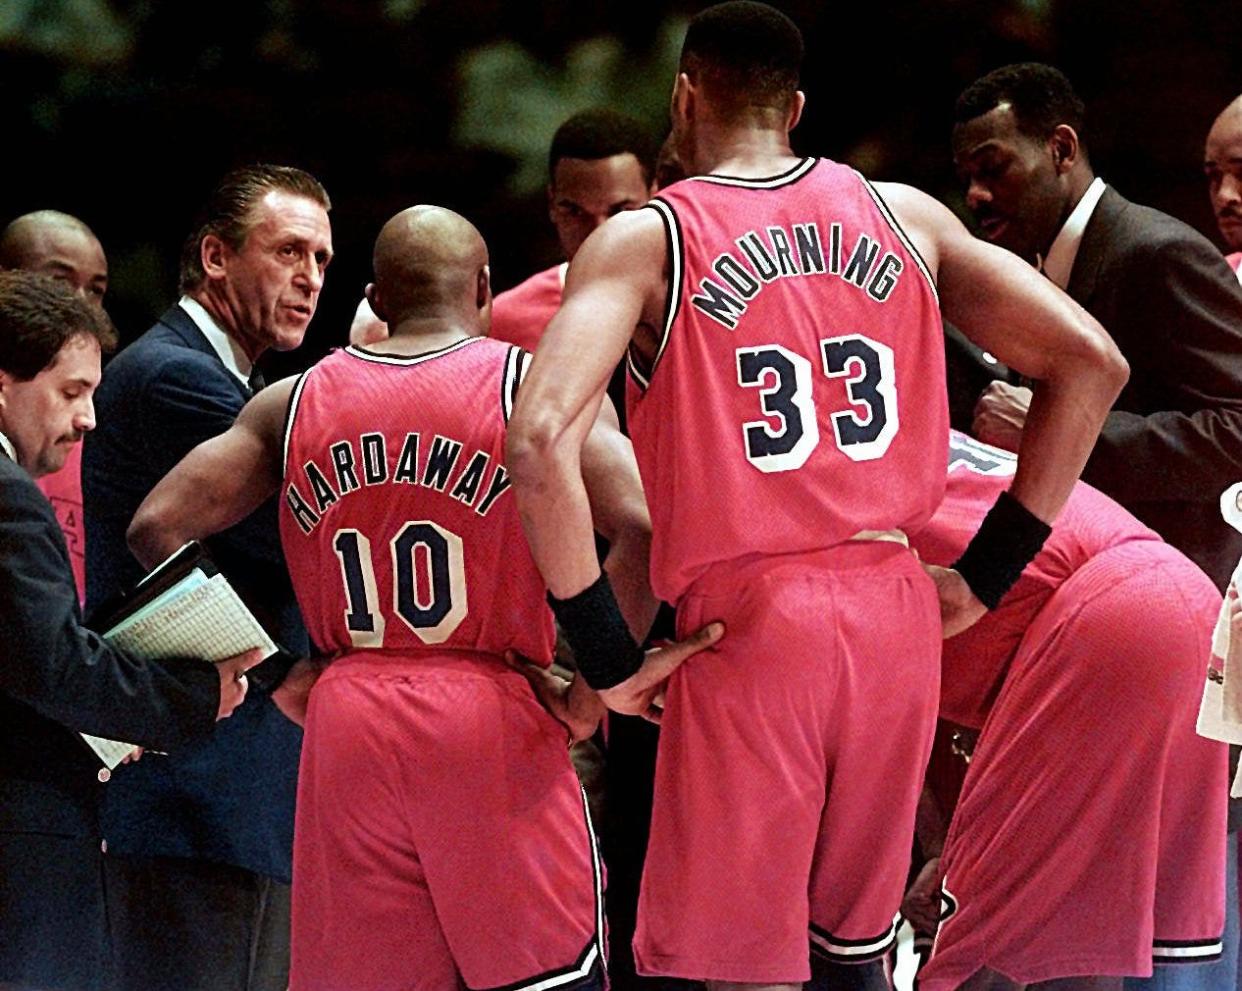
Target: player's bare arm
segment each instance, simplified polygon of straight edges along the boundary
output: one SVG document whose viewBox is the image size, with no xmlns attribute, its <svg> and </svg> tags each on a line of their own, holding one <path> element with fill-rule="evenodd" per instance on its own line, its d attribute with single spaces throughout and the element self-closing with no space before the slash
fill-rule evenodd
<svg viewBox="0 0 1242 991">
<path fill-rule="evenodd" d="M 1019 450 L 1021 456 L 1012 492 L 1032 513 L 1050 523 L 1054 520 L 1085 465 L 1109 409 L 1128 378 L 1128 366 L 1103 327 L 1067 295 L 1012 253 L 974 238 L 948 208 L 915 189 L 894 184 L 876 184 L 936 274 L 943 311 L 971 340 L 1037 383 L 1028 429 Z"/>
<path fill-rule="evenodd" d="M 519 509 L 533 556 L 555 601 L 578 600 L 584 592 L 599 590 L 601 573 L 595 552 L 592 505 L 601 503 L 599 493 L 588 494 L 584 473 L 594 480 L 602 473 L 584 467 L 584 445 L 599 416 L 606 382 L 632 340 L 642 342 L 660 318 L 666 287 L 664 232 L 659 218 L 646 210 L 614 217 L 588 238 L 569 267 L 563 305 L 546 330 L 518 396 L 507 439 L 507 460 Z M 724 632 L 717 623 L 684 642 L 649 654 L 640 667 L 632 663 L 621 678 L 594 679 L 585 665 L 584 678 L 597 681 L 606 704 L 622 712 L 649 706 L 648 689 L 660 684 L 685 657 L 715 641 Z M 605 621 L 622 614 L 611 591 L 604 585 Z M 631 653 L 638 646 L 623 622 L 612 630 Z M 628 568 L 626 582 L 639 579 Z M 565 613 L 557 612 L 563 626 L 567 626 Z M 593 442 L 592 460 L 601 448 Z M 631 624 L 639 618 L 634 615 L 624 617 Z"/>
<path fill-rule="evenodd" d="M 633 637 L 641 643 L 647 636 L 659 605 L 647 581 L 651 534 L 651 524 L 631 443 L 619 430 L 617 416 L 611 402 L 606 395 L 582 451 L 582 471 L 595 529 L 610 542 L 609 552 L 604 565 L 620 608 Z M 603 702 L 579 675 L 568 681 L 548 669 L 513 656 L 508 659 L 527 677 L 544 706 L 568 728 L 573 743 L 591 737 L 605 709 Z M 634 708 L 645 704 L 649 710 L 658 686 L 650 686 L 648 697 L 633 699 Z"/>
<path fill-rule="evenodd" d="M 1011 572 L 1032 557 L 1046 533 L 1083 470 L 1108 412 L 1128 377 L 1128 365 L 1102 327 L 1057 287 L 1009 252 L 973 238 L 952 212 L 927 195 L 904 185 L 878 184 L 880 190 L 936 275 L 944 313 L 977 344 L 1037 382 L 1027 425 L 1020 443 L 1018 469 L 1008 497 L 997 503 L 998 516 L 982 530 L 1023 532 L 1029 544 L 1004 571 Z M 981 596 L 977 581 L 967 591 L 953 575 L 936 575 L 948 637 L 982 616 L 983 598 L 996 605 L 996 592 L 1017 578 L 1015 573 Z M 984 570 L 991 567 L 981 542 L 970 571 L 983 560 Z"/>
<path fill-rule="evenodd" d="M 281 477 L 283 425 L 295 379 L 291 378 L 269 386 L 247 404 L 230 430 L 197 446 L 151 491 L 136 513 L 126 535 L 135 557 L 146 567 L 152 567 L 189 540 L 204 539 L 241 521 L 277 491 Z"/>
<path fill-rule="evenodd" d="M 205 539 L 241 521 L 278 491 L 282 471 L 284 422 L 295 380 L 291 377 L 265 389 L 249 402 L 228 431 L 196 447 L 152 490 L 140 506 L 128 530 L 127 539 L 136 558 L 148 569 L 190 540 Z M 309 692 L 323 670 L 323 662 L 299 658 L 272 694 L 272 700 L 291 721 L 303 726 Z M 257 656 L 246 665 L 251 666 L 261 658 Z"/>
<path fill-rule="evenodd" d="M 583 477 L 595 530 L 609 541 L 609 552 L 603 566 L 608 575 L 622 613 L 635 639 L 643 642 L 651 629 L 659 604 L 650 587 L 648 576 L 652 528 L 645 497 L 631 442 L 620 431 L 611 401 L 605 395 L 597 419 L 584 444 L 581 461 Z"/>
<path fill-rule="evenodd" d="M 664 290 L 664 232 L 659 218 L 649 211 L 638 211 L 613 218 L 588 238 L 569 267 L 562 306 L 545 331 L 520 391 L 508 432 L 507 457 L 518 505 L 536 563 L 554 597 L 565 599 L 583 590 L 599 577 L 589 500 L 583 481 L 582 450 L 598 412 L 607 382 L 641 323 L 651 323 L 662 302 Z"/>
</svg>

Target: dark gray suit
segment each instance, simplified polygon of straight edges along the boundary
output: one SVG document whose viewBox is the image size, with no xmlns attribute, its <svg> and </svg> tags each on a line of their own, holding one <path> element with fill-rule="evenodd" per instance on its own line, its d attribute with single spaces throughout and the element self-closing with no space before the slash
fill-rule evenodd
<svg viewBox="0 0 1242 991">
<path fill-rule="evenodd" d="M 1110 187 L 1102 196 L 1084 232 L 1066 290 L 1108 330 L 1131 366 L 1131 377 L 1110 414 L 1082 477 L 1122 504 L 1203 568 L 1222 591 L 1242 553 L 1242 537 L 1220 520 L 1219 493 L 1242 478 L 1242 287 L 1216 248 L 1196 231 L 1164 213 L 1129 202 Z"/>
<path fill-rule="evenodd" d="M 83 626 L 67 547 L 51 506 L 25 471 L 0 452 L 0 696 L 0 982 L 79 991 L 107 986 L 108 952 L 99 812 L 106 786 L 98 779 L 102 765 L 74 731 L 84 731 L 169 751 L 211 733 L 219 704 L 219 678 L 212 664 L 190 659 L 168 666 L 140 663 L 113 648 Z"/>
</svg>

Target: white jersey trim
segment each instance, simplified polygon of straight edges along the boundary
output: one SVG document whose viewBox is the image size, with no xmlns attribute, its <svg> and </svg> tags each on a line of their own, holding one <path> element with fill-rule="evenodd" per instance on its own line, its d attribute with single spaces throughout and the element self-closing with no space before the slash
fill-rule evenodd
<svg viewBox="0 0 1242 991">
<path fill-rule="evenodd" d="M 295 384 L 286 413 L 285 424 L 282 447 L 282 478 L 288 477 L 288 465 L 290 445 L 295 418 L 302 393 L 313 367 L 300 375 Z"/>
<path fill-rule="evenodd" d="M 687 181 L 704 182 L 727 186 L 758 189 L 771 189 L 795 182 L 801 178 L 815 166 L 818 160 L 812 156 L 804 159 L 790 170 L 777 176 L 755 179 L 711 174 L 689 177 Z"/>
<path fill-rule="evenodd" d="M 893 231 L 913 258 L 926 280 L 936 301 L 939 305 L 938 291 L 935 280 L 921 255 L 897 220 L 890 208 L 869 180 L 855 169 L 856 174 Z"/>
<path fill-rule="evenodd" d="M 467 338 L 441 348 L 415 355 L 407 356 L 370 351 L 355 345 L 347 346 L 344 351 L 354 357 L 369 362 L 394 366 L 410 366 L 443 356 L 485 339 L 479 336 Z"/>
<path fill-rule="evenodd" d="M 1152 950 L 1153 963 L 1195 963 L 1216 958 L 1223 954 L 1223 938 L 1202 940 L 1180 940 L 1166 941 L 1154 940 Z"/>
<path fill-rule="evenodd" d="M 665 306 L 665 316 L 659 344 L 648 374 L 644 374 L 635 361 L 633 347 L 627 349 L 627 366 L 636 383 L 645 391 L 649 386 L 650 380 L 669 342 L 671 330 L 680 309 L 682 291 L 684 246 L 676 214 L 669 204 L 656 197 L 644 207 L 653 209 L 661 219 L 665 231 L 669 268 L 668 289 Z"/>
<path fill-rule="evenodd" d="M 519 346 L 511 346 L 505 360 L 502 377 L 501 396 L 502 415 L 506 425 L 510 419 L 516 402 L 518 389 L 530 366 L 531 355 Z"/>
<path fill-rule="evenodd" d="M 859 963 L 885 955 L 896 940 L 897 928 L 901 918 L 899 913 L 890 926 L 883 934 L 866 939 L 852 940 L 838 938 L 819 927 L 812 924 L 809 930 L 809 936 L 812 950 L 827 958 Z"/>
</svg>

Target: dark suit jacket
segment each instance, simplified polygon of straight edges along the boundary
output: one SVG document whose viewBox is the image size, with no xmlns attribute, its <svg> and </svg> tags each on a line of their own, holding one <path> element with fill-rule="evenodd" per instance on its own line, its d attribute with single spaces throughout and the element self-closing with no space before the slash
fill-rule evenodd
<svg viewBox="0 0 1242 991">
<path fill-rule="evenodd" d="M 155 484 L 196 445 L 227 430 L 248 398 L 250 391 L 229 372 L 186 312 L 175 305 L 146 333 L 109 363 L 96 396 L 99 426 L 88 438 L 83 457 L 83 493 L 87 536 L 88 612 L 136 581 L 144 571 L 128 550 L 124 534 L 138 506 Z M 109 849 L 130 854 L 194 857 L 229 864 L 287 881 L 291 873 L 292 826 L 301 730 L 282 716 L 265 693 L 255 690 L 206 744 L 118 769 L 110 786 L 103 818 Z M 308 647 L 281 552 L 274 499 L 246 520 L 208 542 L 213 558 L 279 641 L 294 653 L 305 653 Z"/>
<path fill-rule="evenodd" d="M 77 734 L 78 730 L 170 751 L 211 733 L 219 703 L 219 678 L 211 663 L 186 659 L 166 667 L 138 662 L 111 647 L 83 626 L 68 551 L 51 506 L 25 471 L 0 452 L 0 642 L 4 653 L 0 665 L 0 840 L 5 864 L 22 857 L 24 838 L 34 834 L 85 838 L 94 842 L 64 849 L 99 852 L 99 805 L 106 787 L 97 778 L 102 765 Z M 51 905 L 78 905 L 84 918 L 102 899 L 101 879 L 89 870 L 52 870 L 28 872 L 56 890 L 24 890 L 20 897 L 29 908 L 26 927 Z M 96 958 L 104 932 L 82 931 L 82 956 Z M 10 950 L 23 934 L 5 934 L 5 925 L 22 921 L 0 917 L 0 947 Z M 84 885 L 71 893 L 61 889 L 69 877 Z M 4 902 L 12 909 L 14 892 L 7 891 Z M 0 980 L 22 975 L 0 973 Z"/>
<path fill-rule="evenodd" d="M 1109 416 L 1082 478 L 1107 493 L 1199 564 L 1223 591 L 1242 552 L 1242 537 L 1221 521 L 1219 493 L 1242 478 L 1242 287 L 1218 251 L 1201 234 L 1166 214 L 1129 202 L 1110 187 L 1105 192 L 1085 229 L 1067 291 L 1106 328 L 1130 364 L 1131 377 Z"/>
</svg>

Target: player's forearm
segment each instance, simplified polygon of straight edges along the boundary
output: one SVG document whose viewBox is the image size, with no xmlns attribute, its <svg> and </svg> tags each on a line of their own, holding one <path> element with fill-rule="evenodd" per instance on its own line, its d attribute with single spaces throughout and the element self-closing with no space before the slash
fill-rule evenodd
<svg viewBox="0 0 1242 991">
<path fill-rule="evenodd" d="M 1036 517 L 1052 524 L 1080 476 L 1112 405 L 1128 377 L 1128 368 L 1111 341 L 1104 337 L 1074 352 L 1065 352 L 1054 360 L 1045 379 L 1036 385 L 1019 448 L 1019 460 L 1011 495 Z"/>
<path fill-rule="evenodd" d="M 624 528 L 613 537 L 604 566 L 621 611 L 634 638 L 641 643 L 645 641 L 655 620 L 660 603 L 652 592 L 649 584 L 650 530 L 649 525 Z"/>
<path fill-rule="evenodd" d="M 157 484 L 139 507 L 127 531 L 127 541 L 136 558 L 148 568 L 153 567 L 188 541 L 205 539 L 240 522 L 248 516 L 276 491 L 280 478 L 272 469 L 272 461 L 252 436 L 235 428 L 223 435 L 208 441 L 193 450 Z"/>
<path fill-rule="evenodd" d="M 581 477 L 578 459 L 534 443 L 511 429 L 506 458 L 519 513 L 533 558 L 550 592 L 558 599 L 570 598 L 592 584 L 601 575 L 595 550 L 589 500 Z"/>
<path fill-rule="evenodd" d="M 939 803 L 930 787 L 925 784 L 920 796 L 916 810 L 915 831 L 921 851 L 926 859 L 941 856 L 947 836 L 948 827 Z"/>
<path fill-rule="evenodd" d="M 183 512 L 179 513 L 173 501 L 157 489 L 150 494 L 139 507 L 126 533 L 127 542 L 133 555 L 148 570 L 165 559 L 188 541 L 195 538 L 189 517 Z"/>
</svg>

